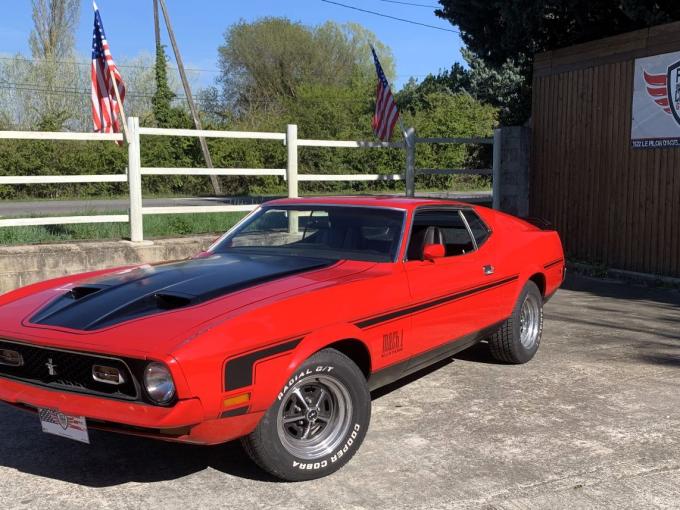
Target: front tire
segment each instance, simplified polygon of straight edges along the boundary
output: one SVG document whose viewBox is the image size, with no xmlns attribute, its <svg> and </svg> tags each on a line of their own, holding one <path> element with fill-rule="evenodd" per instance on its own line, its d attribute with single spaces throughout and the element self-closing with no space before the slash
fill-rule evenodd
<svg viewBox="0 0 680 510">
<path fill-rule="evenodd" d="M 508 363 L 519 364 L 525 363 L 532 359 L 537 351 L 542 337 L 543 323 L 543 296 L 533 281 L 528 281 L 525 285 L 513 310 L 512 314 L 502 325 L 496 333 L 488 339 L 492 355 L 496 360 Z"/>
<path fill-rule="evenodd" d="M 286 384 L 274 403 L 267 411 L 256 429 L 241 441 L 250 458 L 263 469 L 278 478 L 289 481 L 309 480 L 326 476 L 336 471 L 349 461 L 363 441 L 370 421 L 371 407 L 370 395 L 363 372 L 348 357 L 333 349 L 325 349 L 315 354 L 302 364 Z"/>
</svg>

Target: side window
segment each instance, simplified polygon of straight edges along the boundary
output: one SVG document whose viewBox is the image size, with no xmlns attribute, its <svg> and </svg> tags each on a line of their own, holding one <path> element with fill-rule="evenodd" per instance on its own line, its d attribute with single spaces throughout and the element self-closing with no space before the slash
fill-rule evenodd
<svg viewBox="0 0 680 510">
<path fill-rule="evenodd" d="M 421 260 L 425 244 L 445 244 L 446 257 L 462 255 L 474 251 L 474 243 L 458 210 L 426 210 L 415 213 L 407 255 L 407 260 Z"/>
<path fill-rule="evenodd" d="M 490 233 L 487 227 L 484 223 L 474 211 L 470 210 L 462 211 L 469 226 L 478 247 L 480 247 L 486 240 L 489 237 Z"/>
</svg>

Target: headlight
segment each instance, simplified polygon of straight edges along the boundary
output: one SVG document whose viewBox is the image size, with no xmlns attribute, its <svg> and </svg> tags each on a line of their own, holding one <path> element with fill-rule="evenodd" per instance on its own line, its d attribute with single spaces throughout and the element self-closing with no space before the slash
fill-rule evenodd
<svg viewBox="0 0 680 510">
<path fill-rule="evenodd" d="M 148 365 L 144 371 L 144 385 L 149 397 L 157 403 L 162 404 L 168 403 L 175 396 L 175 385 L 169 370 L 163 363 L 153 362 Z"/>
</svg>

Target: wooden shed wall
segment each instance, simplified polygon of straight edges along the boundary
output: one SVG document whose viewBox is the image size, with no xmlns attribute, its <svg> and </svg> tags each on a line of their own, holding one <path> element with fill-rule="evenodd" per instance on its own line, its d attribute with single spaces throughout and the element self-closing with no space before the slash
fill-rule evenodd
<svg viewBox="0 0 680 510">
<path fill-rule="evenodd" d="M 680 21 L 537 55 L 534 63 L 530 189 L 530 210 L 532 215 L 548 219 L 558 228 L 569 257 L 620 269 L 680 277 L 680 148 L 650 149 L 632 149 L 630 141 L 634 64 L 636 58 L 680 50 Z"/>
</svg>

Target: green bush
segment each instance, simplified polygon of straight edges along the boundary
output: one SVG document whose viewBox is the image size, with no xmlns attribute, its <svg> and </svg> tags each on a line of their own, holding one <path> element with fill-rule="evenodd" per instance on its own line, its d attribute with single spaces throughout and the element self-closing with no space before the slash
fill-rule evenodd
<svg viewBox="0 0 680 510">
<path fill-rule="evenodd" d="M 300 138 L 359 140 L 375 140 L 370 130 L 371 102 L 352 99 L 351 90 L 332 90 L 325 87 L 307 87 L 301 93 L 301 97 L 282 114 L 249 118 L 226 129 L 286 132 L 286 123 L 298 122 Z M 2 140 L 0 144 L 0 175 L 40 175 L 123 174 L 127 164 L 127 149 L 110 142 Z M 415 126 L 418 136 L 490 136 L 496 121 L 496 111 L 463 93 L 455 94 L 434 92 L 424 96 L 420 109 L 413 113 L 405 113 L 404 125 Z M 299 149 L 300 173 L 337 174 L 367 173 L 390 174 L 404 173 L 405 160 L 404 149 L 356 149 L 303 147 Z M 286 147 L 279 141 L 211 139 L 209 145 L 214 165 L 223 168 L 286 168 Z M 205 167 L 197 138 L 142 136 L 141 165 L 149 167 Z M 34 198 L 55 199 L 73 197 L 90 198 L 124 195 L 128 192 L 126 183 L 89 183 L 49 185 L 0 185 L 0 199 L 21 199 Z M 478 146 L 430 144 L 417 144 L 416 164 L 420 168 L 490 167 L 490 152 Z M 142 189 L 146 195 L 204 195 L 213 193 L 207 176 L 144 176 Z M 285 180 L 275 176 L 235 176 L 220 178 L 224 193 L 230 195 L 277 195 L 286 193 Z M 387 181 L 372 182 L 303 182 L 301 188 L 304 193 L 372 192 L 401 191 L 404 183 Z M 488 186 L 488 180 L 474 176 L 452 176 L 432 175 L 418 177 L 418 189 L 468 189 Z M 401 139 L 396 132 L 393 140 Z"/>
</svg>

